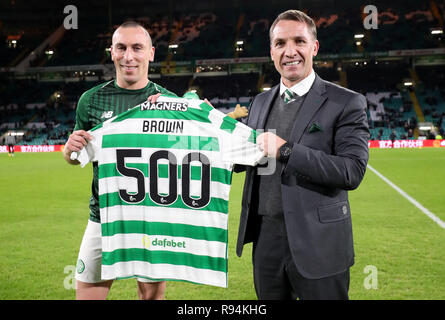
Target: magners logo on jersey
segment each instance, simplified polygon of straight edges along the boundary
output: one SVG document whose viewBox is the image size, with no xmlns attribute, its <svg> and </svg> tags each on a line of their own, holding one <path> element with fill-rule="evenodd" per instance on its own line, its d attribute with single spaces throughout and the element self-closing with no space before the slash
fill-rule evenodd
<svg viewBox="0 0 445 320">
<path fill-rule="evenodd" d="M 188 103 L 186 102 L 158 102 L 152 103 L 149 101 L 145 101 L 147 102 L 142 103 L 140 107 L 141 111 L 148 110 L 160 110 L 179 111 L 184 112 L 188 110 Z"/>
</svg>

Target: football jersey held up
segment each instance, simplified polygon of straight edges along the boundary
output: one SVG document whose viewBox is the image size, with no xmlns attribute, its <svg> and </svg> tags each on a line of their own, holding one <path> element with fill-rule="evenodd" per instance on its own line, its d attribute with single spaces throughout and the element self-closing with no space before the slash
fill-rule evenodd
<svg viewBox="0 0 445 320">
<path fill-rule="evenodd" d="M 82 167 L 91 161 L 97 161 L 99 168 L 99 200 L 102 237 L 102 280 L 134 277 L 144 277 L 156 280 L 180 280 L 223 287 L 227 287 L 228 204 L 233 164 L 256 165 L 263 156 L 256 143 L 256 131 L 216 110 L 201 100 L 160 96 L 155 103 L 145 102 L 93 128 L 90 132 L 94 139 L 77 155 Z"/>
</svg>

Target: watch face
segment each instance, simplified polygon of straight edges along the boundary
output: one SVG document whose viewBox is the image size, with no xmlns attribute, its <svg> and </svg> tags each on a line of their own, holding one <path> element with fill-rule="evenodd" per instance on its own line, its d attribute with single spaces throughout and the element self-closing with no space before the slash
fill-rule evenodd
<svg viewBox="0 0 445 320">
<path fill-rule="evenodd" d="M 285 156 L 289 156 L 291 152 L 291 148 L 290 148 L 286 146 L 283 151 L 283 153 Z"/>
<path fill-rule="evenodd" d="M 292 149 L 291 147 L 287 145 L 283 145 L 280 150 L 280 156 L 283 157 L 288 157 L 291 153 Z"/>
</svg>

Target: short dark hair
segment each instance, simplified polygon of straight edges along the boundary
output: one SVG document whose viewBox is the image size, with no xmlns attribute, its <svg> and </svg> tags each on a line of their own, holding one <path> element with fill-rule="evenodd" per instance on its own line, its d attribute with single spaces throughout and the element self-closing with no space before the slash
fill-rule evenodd
<svg viewBox="0 0 445 320">
<path fill-rule="evenodd" d="M 303 12 L 298 10 L 288 10 L 284 12 L 280 14 L 279 14 L 272 24 L 269 32 L 270 42 L 272 39 L 272 33 L 277 23 L 282 20 L 290 20 L 302 22 L 306 24 L 308 28 L 314 39 L 315 41 L 317 38 L 317 32 L 315 23 L 313 19 Z"/>
</svg>

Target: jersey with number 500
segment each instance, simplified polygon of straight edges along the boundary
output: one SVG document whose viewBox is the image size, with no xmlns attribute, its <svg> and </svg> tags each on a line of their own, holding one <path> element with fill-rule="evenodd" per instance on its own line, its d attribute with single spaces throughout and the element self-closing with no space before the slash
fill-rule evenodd
<svg viewBox="0 0 445 320">
<path fill-rule="evenodd" d="M 214 109 L 201 100 L 165 97 L 161 96 L 155 103 L 146 102 L 92 129 L 93 140 L 83 149 L 78 158 L 82 166 L 91 161 L 99 161 L 99 199 L 102 234 L 102 280 L 132 277 L 143 277 L 162 280 L 181 280 L 218 286 L 227 287 L 227 245 L 228 205 L 233 163 L 255 165 L 263 157 L 255 142 L 256 131 Z"/>
</svg>

